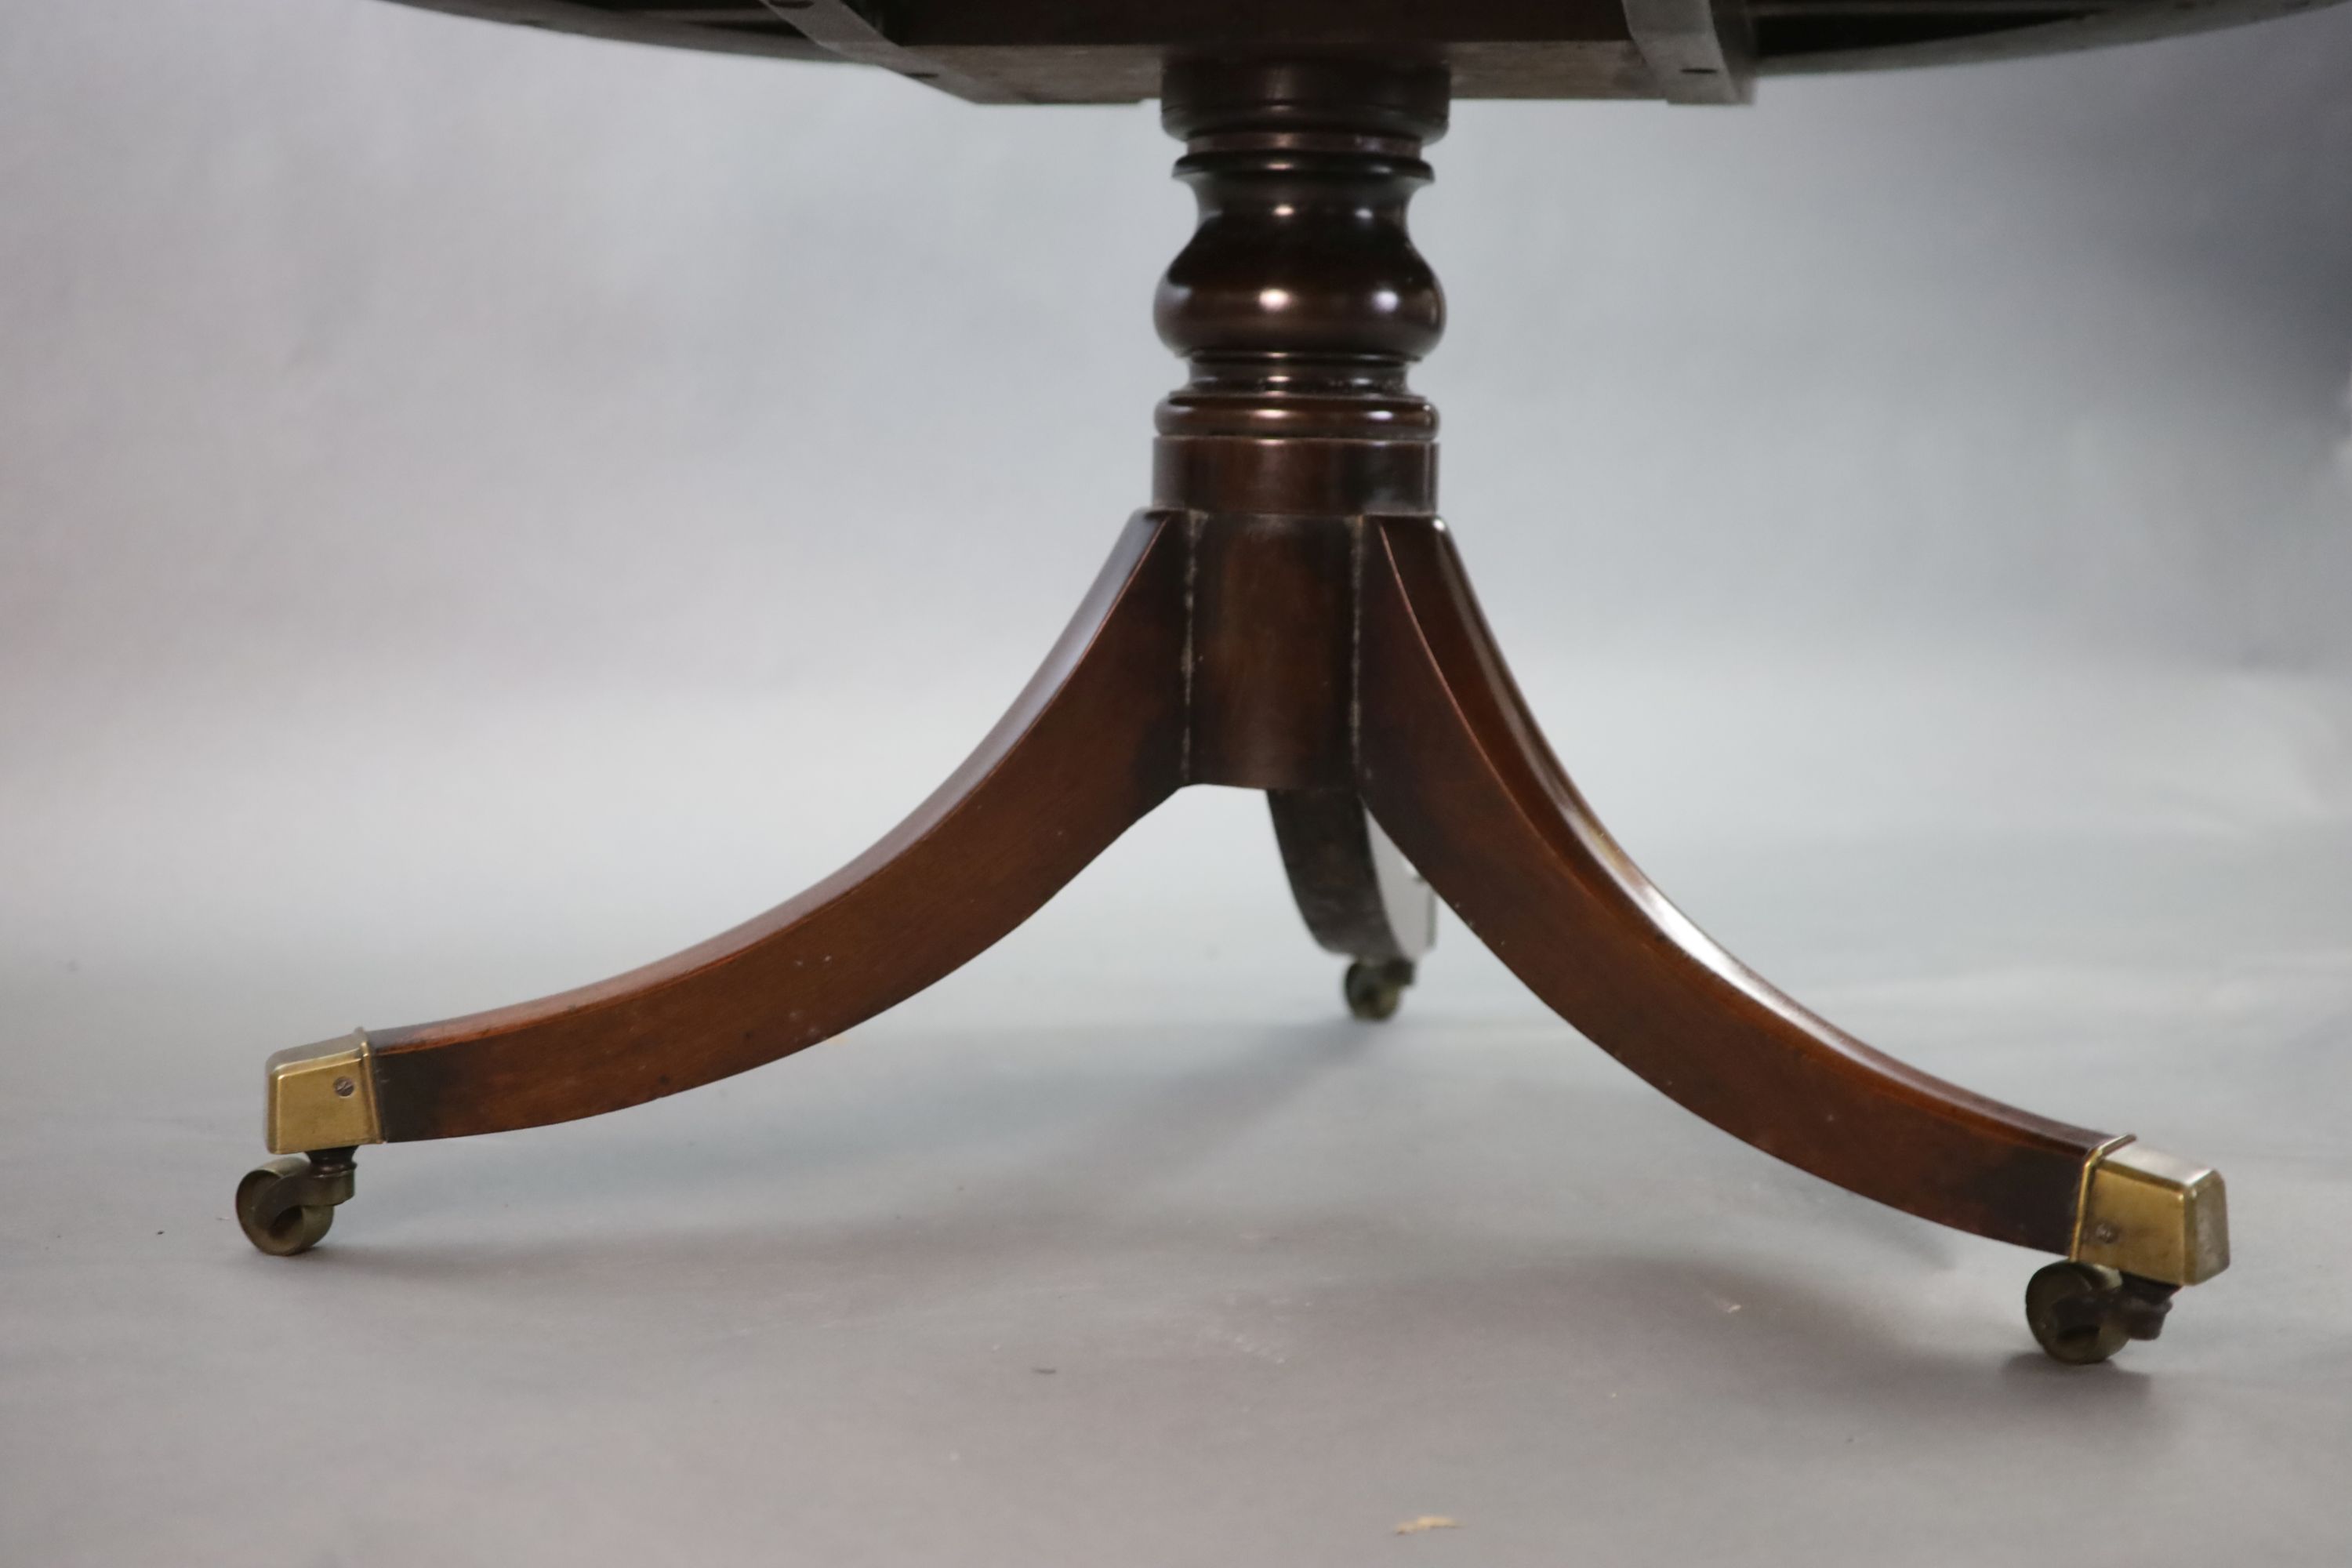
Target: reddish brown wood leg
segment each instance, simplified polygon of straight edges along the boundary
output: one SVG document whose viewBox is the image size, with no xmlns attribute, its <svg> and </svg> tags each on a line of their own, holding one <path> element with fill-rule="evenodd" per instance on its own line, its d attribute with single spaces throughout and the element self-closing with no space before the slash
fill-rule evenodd
<svg viewBox="0 0 2352 1568">
<path fill-rule="evenodd" d="M 1330 952 L 1370 961 L 1413 961 L 1427 952 L 1433 940 L 1432 898 L 1426 884 L 1405 864 L 1352 790 L 1273 790 L 1267 794 L 1278 847 L 1300 915 L 1318 944 Z"/>
<path fill-rule="evenodd" d="M 1434 896 L 1367 812 L 1361 800 L 1351 789 L 1269 790 L 1269 804 L 1281 857 L 1299 912 L 1318 946 L 1350 959 L 1342 994 L 1352 1015 L 1375 1022 L 1391 1016 L 1415 976 L 1415 964 L 1434 942 Z"/>
<path fill-rule="evenodd" d="M 394 1142 L 496 1131 L 600 1114 L 738 1073 L 817 1043 L 927 987 L 1008 933 L 1180 784 L 1184 625 L 1182 530 L 1143 513 L 1131 525 L 1081 610 L 1021 700 L 957 773 L 877 846 L 806 893 L 718 938 L 627 975 L 536 1002 L 435 1024 L 370 1033 L 366 1042 L 383 1139 Z"/>
<path fill-rule="evenodd" d="M 1393 519 L 1371 524 L 1363 570 L 1361 789 L 1374 814 L 1444 900 L 1529 988 L 1590 1038 L 1676 1102 L 1761 1150 L 1848 1189 L 1944 1225 L 2051 1252 L 2069 1251 L 2085 1162 L 2105 1136 L 2017 1110 L 1946 1083 L 1874 1051 L 1781 994 L 1706 936 L 1652 885 L 1597 822 L 1543 741 L 1487 632 L 1448 535 L 1433 520 Z"/>
</svg>

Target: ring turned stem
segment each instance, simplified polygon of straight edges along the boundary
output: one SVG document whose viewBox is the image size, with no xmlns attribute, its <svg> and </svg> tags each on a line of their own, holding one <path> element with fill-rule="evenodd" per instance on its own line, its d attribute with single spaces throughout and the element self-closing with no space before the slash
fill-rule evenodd
<svg viewBox="0 0 2352 1568">
<path fill-rule="evenodd" d="M 1174 171 L 1197 195 L 1200 227 L 1160 284 L 1154 315 L 1161 339 L 1190 362 L 1191 380 L 1159 406 L 1155 493 L 1157 504 L 1211 513 L 1355 515 L 1378 511 L 1430 512 L 1434 507 L 1436 411 L 1405 384 L 1409 366 L 1435 347 L 1444 328 L 1444 294 L 1405 226 L 1409 198 L 1433 177 L 1420 150 L 1445 130 L 1449 80 L 1443 66 L 1367 62 L 1202 62 L 1171 64 L 1165 81 L 1163 124 L 1189 146 Z"/>
</svg>

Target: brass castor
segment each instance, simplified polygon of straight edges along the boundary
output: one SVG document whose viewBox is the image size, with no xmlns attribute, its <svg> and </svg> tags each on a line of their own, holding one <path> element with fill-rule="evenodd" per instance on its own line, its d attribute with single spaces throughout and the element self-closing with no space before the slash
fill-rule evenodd
<svg viewBox="0 0 2352 1568">
<path fill-rule="evenodd" d="M 248 1173 L 238 1184 L 236 1199 L 236 1215 L 247 1239 L 260 1251 L 277 1257 L 291 1257 L 313 1247 L 331 1229 L 334 1207 L 354 1194 L 354 1149 L 347 1147 L 285 1156 L 270 1161 Z"/>
<path fill-rule="evenodd" d="M 1383 1021 L 1396 1014 L 1404 992 L 1413 982 L 1415 971 L 1411 960 L 1360 960 L 1350 963 L 1344 975 L 1343 993 L 1350 1016 L 1361 1021 Z"/>
<path fill-rule="evenodd" d="M 2105 1362 L 2131 1341 L 2158 1339 L 2178 1287 L 2097 1265 L 2065 1260 L 2041 1268 L 2030 1279 L 2025 1298 L 2027 1321 L 2042 1349 L 2053 1359 L 2068 1364 L 2085 1365 Z"/>
</svg>

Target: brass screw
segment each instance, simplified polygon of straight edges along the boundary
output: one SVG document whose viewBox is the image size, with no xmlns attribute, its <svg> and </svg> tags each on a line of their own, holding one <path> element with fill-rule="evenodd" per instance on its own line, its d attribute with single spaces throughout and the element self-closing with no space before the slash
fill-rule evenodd
<svg viewBox="0 0 2352 1568">
<path fill-rule="evenodd" d="M 333 1093 L 340 1098 L 349 1098 L 355 1092 L 356 1085 L 352 1079 L 346 1077 L 338 1077 L 331 1085 Z"/>
<path fill-rule="evenodd" d="M 2101 1221 L 2093 1227 L 2093 1237 L 2101 1244 L 2112 1244 L 2118 1240 L 2120 1236 L 2120 1229 L 2113 1221 Z M 339 1082 L 338 1092 L 343 1092 Z"/>
</svg>

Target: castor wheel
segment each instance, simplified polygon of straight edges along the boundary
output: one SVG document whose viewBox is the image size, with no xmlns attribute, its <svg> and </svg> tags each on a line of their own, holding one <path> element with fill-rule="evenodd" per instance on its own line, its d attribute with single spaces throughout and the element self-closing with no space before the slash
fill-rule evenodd
<svg viewBox="0 0 2352 1568">
<path fill-rule="evenodd" d="M 2085 1365 L 2105 1362 L 2131 1341 L 2158 1339 L 2177 1287 L 2093 1264 L 2064 1260 L 2041 1268 L 2029 1280 L 2025 1301 L 2028 1322 L 2040 1346 L 2053 1358 L 2066 1364 Z"/>
<path fill-rule="evenodd" d="M 1344 975 L 1343 993 L 1350 1016 L 1361 1021 L 1383 1021 L 1396 1014 L 1404 992 L 1413 983 L 1414 966 L 1410 960 L 1358 961 L 1350 963 Z"/>
<path fill-rule="evenodd" d="M 354 1189 L 353 1149 L 342 1148 L 285 1156 L 270 1161 L 248 1173 L 238 1184 L 236 1199 L 236 1215 L 247 1237 L 260 1252 L 289 1258 L 311 1248 L 329 1233 L 335 1206 L 352 1198 Z"/>
</svg>

